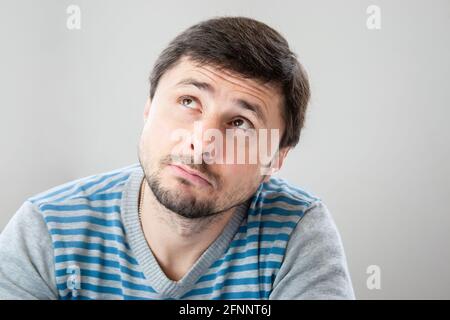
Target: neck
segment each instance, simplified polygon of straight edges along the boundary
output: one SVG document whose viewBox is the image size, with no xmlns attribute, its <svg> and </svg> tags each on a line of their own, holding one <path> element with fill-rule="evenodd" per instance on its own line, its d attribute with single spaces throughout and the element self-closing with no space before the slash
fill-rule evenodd
<svg viewBox="0 0 450 320">
<path fill-rule="evenodd" d="M 228 222 L 236 209 L 233 208 L 228 211 L 210 217 L 195 219 L 191 219 L 183 217 L 174 212 L 167 209 L 156 198 L 144 179 L 141 189 L 145 183 L 144 194 L 144 200 L 141 205 L 141 219 L 143 231 L 148 244 L 158 262 L 168 277 L 176 280 L 182 277 L 222 232 Z"/>
</svg>

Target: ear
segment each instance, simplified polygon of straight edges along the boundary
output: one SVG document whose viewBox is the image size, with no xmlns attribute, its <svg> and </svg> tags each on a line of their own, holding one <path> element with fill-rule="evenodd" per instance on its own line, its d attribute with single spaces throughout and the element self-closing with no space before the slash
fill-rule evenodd
<svg viewBox="0 0 450 320">
<path fill-rule="evenodd" d="M 146 101 L 143 115 L 144 119 L 144 123 L 145 123 L 148 117 L 150 109 L 151 103 L 151 99 L 149 96 Z"/>
<path fill-rule="evenodd" d="M 284 147 L 277 151 L 277 152 L 274 156 L 271 163 L 269 172 L 271 173 L 266 175 L 265 176 L 263 180 L 264 183 L 268 181 L 273 173 L 275 173 L 280 170 L 287 155 L 291 148 L 289 147 Z"/>
</svg>

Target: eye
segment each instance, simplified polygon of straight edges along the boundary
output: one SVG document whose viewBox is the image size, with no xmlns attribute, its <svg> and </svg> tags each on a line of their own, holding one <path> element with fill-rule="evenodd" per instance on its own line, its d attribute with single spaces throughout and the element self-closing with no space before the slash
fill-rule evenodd
<svg viewBox="0 0 450 320">
<path fill-rule="evenodd" d="M 247 130 L 253 128 L 253 127 L 252 123 L 248 120 L 244 118 L 237 118 L 233 120 L 229 123 L 234 127 L 236 127 L 240 129 Z"/>
<path fill-rule="evenodd" d="M 181 98 L 180 96 L 179 103 L 183 106 L 187 108 L 194 109 L 195 109 L 195 107 L 196 99 L 190 96 L 182 96 Z"/>
</svg>

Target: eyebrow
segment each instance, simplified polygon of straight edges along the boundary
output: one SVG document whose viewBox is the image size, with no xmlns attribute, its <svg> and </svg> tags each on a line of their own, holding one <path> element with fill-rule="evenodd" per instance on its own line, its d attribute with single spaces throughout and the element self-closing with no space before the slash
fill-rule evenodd
<svg viewBox="0 0 450 320">
<path fill-rule="evenodd" d="M 196 87 L 201 90 L 207 91 L 211 93 L 214 93 L 215 90 L 214 89 L 210 84 L 206 82 L 202 82 L 192 78 L 187 78 L 180 81 L 176 84 L 176 86 L 185 85 L 192 85 Z"/>
<path fill-rule="evenodd" d="M 234 99 L 235 103 L 242 108 L 250 111 L 254 113 L 256 117 L 260 119 L 264 125 L 267 125 L 266 120 L 266 118 L 263 112 L 262 111 L 261 107 L 257 104 L 250 103 L 242 99 Z"/>
<path fill-rule="evenodd" d="M 234 99 L 233 101 L 240 107 L 247 110 L 251 111 L 258 118 L 262 121 L 264 125 L 267 125 L 267 120 L 259 104 L 254 104 L 242 99 Z M 187 78 L 178 82 L 175 86 L 188 85 L 192 85 L 196 87 L 200 90 L 206 91 L 210 93 L 215 93 L 214 87 L 210 84 L 206 82 L 199 81 L 193 78 Z"/>
</svg>

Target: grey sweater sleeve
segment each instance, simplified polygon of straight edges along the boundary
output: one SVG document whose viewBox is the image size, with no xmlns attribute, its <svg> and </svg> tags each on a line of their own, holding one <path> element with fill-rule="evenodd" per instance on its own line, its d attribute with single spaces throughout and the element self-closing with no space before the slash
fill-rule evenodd
<svg viewBox="0 0 450 320">
<path fill-rule="evenodd" d="M 0 235 L 0 299 L 58 299 L 54 270 L 54 259 L 52 243 L 49 233 L 42 215 L 37 211 L 31 202 L 26 201 L 17 211 Z"/>
<path fill-rule="evenodd" d="M 272 293 L 268 299 L 304 299 L 308 300 L 317 299 L 324 300 L 355 299 L 353 288 L 340 235 L 329 211 L 325 204 L 319 200 L 312 205 L 306 212 L 295 228 L 290 238 L 282 265 L 274 281 Z"/>
</svg>

